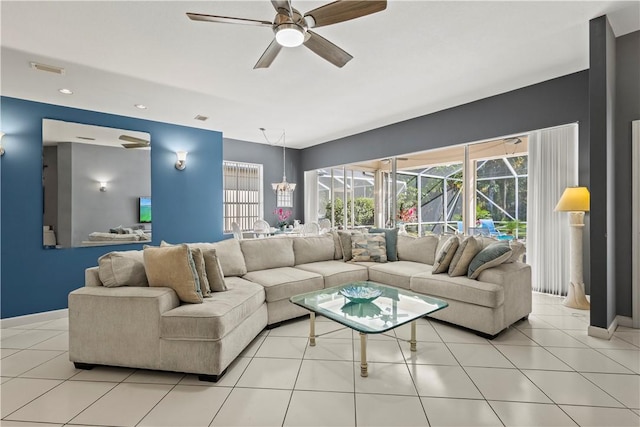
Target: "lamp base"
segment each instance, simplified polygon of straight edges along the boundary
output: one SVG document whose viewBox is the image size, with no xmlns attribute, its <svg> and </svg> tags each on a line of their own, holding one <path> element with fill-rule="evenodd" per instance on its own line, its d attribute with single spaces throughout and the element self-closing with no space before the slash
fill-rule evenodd
<svg viewBox="0 0 640 427">
<path fill-rule="evenodd" d="M 564 306 L 577 309 L 581 309 L 586 310 L 590 309 L 590 304 L 585 295 L 584 288 L 584 284 L 580 283 L 576 284 L 576 283 L 571 282 L 568 287 L 568 293 L 563 303 Z"/>
</svg>

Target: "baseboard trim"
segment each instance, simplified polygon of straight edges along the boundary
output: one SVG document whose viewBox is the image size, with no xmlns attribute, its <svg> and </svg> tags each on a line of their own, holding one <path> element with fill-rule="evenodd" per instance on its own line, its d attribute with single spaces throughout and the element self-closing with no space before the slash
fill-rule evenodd
<svg viewBox="0 0 640 427">
<path fill-rule="evenodd" d="M 633 328 L 633 318 L 631 317 L 623 316 L 619 315 L 615 317 L 618 322 L 618 326 L 628 327 L 629 328 Z"/>
<path fill-rule="evenodd" d="M 12 317 L 10 318 L 0 319 L 0 328 L 9 328 L 22 326 L 33 323 L 60 319 L 68 316 L 68 309 L 60 309 L 51 311 L 38 313 L 27 315 Z"/>
<path fill-rule="evenodd" d="M 619 318 L 615 317 L 611 324 L 607 329 L 594 326 L 588 326 L 588 335 L 597 338 L 603 339 L 610 340 L 618 326 L 618 319 Z"/>
</svg>

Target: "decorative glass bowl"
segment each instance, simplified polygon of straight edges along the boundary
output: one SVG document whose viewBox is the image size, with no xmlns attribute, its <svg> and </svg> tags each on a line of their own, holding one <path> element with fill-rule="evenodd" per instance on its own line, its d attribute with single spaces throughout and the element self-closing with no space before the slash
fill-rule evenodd
<svg viewBox="0 0 640 427">
<path fill-rule="evenodd" d="M 370 302 L 374 300 L 379 297 L 382 293 L 382 291 L 365 285 L 354 285 L 345 287 L 339 290 L 339 293 L 354 303 L 359 303 Z"/>
</svg>

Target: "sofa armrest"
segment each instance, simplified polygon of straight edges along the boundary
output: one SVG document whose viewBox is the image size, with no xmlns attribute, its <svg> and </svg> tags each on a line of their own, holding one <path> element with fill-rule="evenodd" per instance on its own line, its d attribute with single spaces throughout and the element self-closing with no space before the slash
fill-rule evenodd
<svg viewBox="0 0 640 427">
<path fill-rule="evenodd" d="M 515 262 L 500 265 L 486 270 L 480 273 L 478 280 L 480 281 L 492 283 L 502 286 L 504 290 L 504 324 L 507 326 L 530 314 L 532 310 L 532 289 L 531 266 L 527 264 L 519 262 Z"/>
<path fill-rule="evenodd" d="M 175 292 L 171 288 L 157 287 L 123 287 L 113 288 L 86 286 L 70 293 L 68 298 L 69 306 L 69 359 L 74 362 L 119 366 L 133 366 L 150 369 L 159 368 L 160 322 L 161 314 L 178 306 L 180 302 Z"/>
<path fill-rule="evenodd" d="M 99 274 L 99 268 L 100 267 L 96 266 L 85 269 L 85 286 L 90 287 L 102 287 L 103 285 L 100 279 Z"/>
</svg>

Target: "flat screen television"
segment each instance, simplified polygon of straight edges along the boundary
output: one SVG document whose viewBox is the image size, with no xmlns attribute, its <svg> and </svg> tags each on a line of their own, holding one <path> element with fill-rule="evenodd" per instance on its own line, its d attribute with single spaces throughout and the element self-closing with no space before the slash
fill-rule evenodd
<svg viewBox="0 0 640 427">
<path fill-rule="evenodd" d="M 139 197 L 139 223 L 151 223 L 152 219 L 151 214 L 151 197 Z"/>
</svg>

